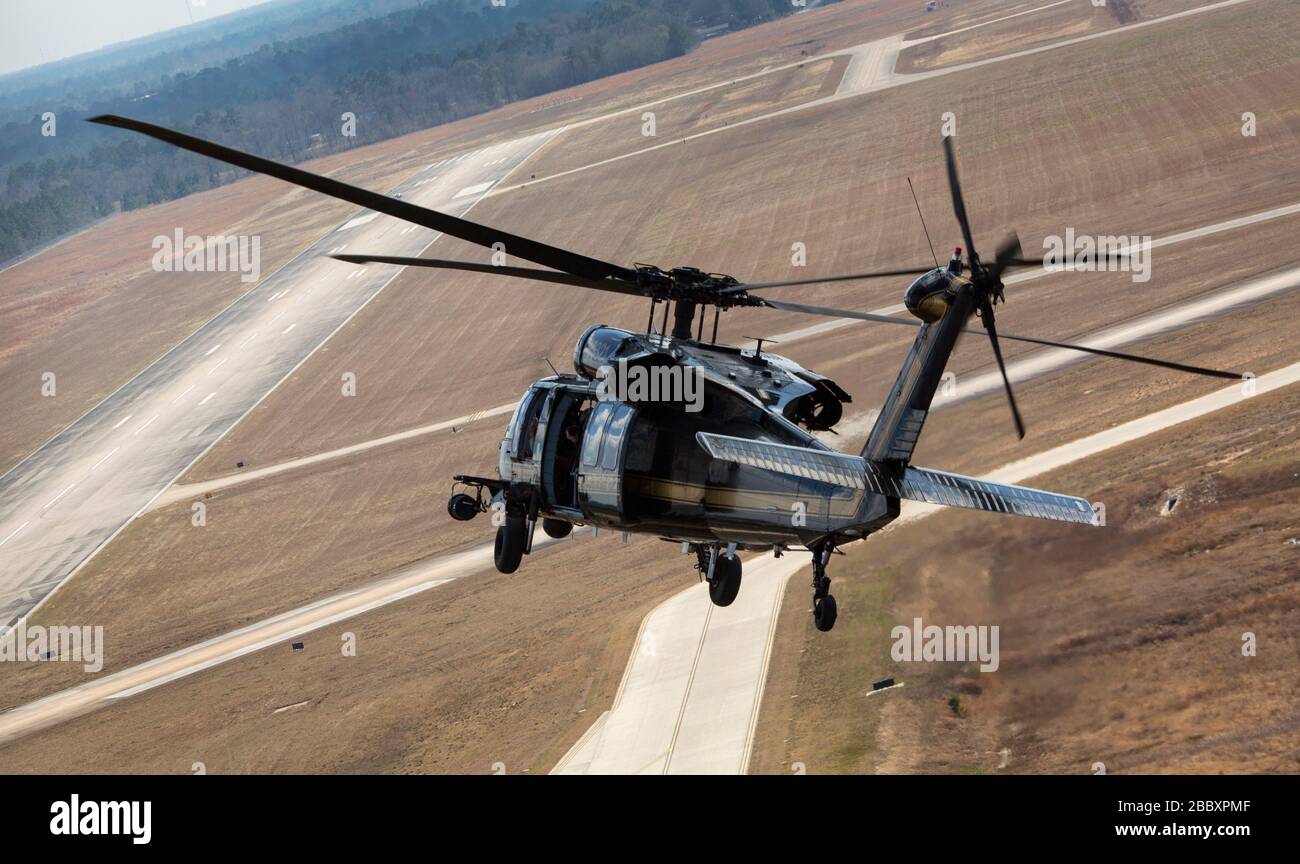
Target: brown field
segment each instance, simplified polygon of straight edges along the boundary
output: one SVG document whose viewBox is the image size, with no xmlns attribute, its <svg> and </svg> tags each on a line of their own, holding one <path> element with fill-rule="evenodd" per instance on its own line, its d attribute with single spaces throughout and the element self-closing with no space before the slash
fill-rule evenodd
<svg viewBox="0 0 1300 864">
<path fill-rule="evenodd" d="M 385 449 L 382 459 L 360 454 L 317 468 L 217 492 L 207 498 L 207 526 L 192 527 L 190 502 L 181 502 L 144 514 L 32 617 L 33 622 L 93 621 L 104 626 L 109 647 L 104 671 L 109 673 L 378 578 L 414 560 L 483 543 L 490 535 L 484 519 L 470 525 L 450 521 L 445 510 L 451 475 L 462 470 L 489 471 L 501 429 L 499 423 L 483 423 L 455 435 L 447 433 Z M 76 664 L 3 664 L 0 709 L 17 705 L 83 680 Z"/>
<path fill-rule="evenodd" d="M 833 94 L 848 64 L 847 57 L 808 62 L 797 67 L 737 82 L 730 85 L 649 108 L 655 116 L 655 137 L 644 136 L 642 112 L 626 113 L 571 130 L 545 148 L 501 184 L 501 188 L 577 168 L 673 139 L 681 139 L 704 129 L 718 128 L 783 108 Z"/>
<path fill-rule="evenodd" d="M 1278 16 L 1300 17 L 1283 2 L 1260 3 L 815 108 L 489 198 L 473 211 L 475 219 L 620 262 L 687 263 L 751 279 L 928 260 L 904 177 L 911 175 L 940 248 L 955 240 L 937 143 L 938 104 L 962 118 L 958 149 L 978 242 L 989 248 L 1013 225 L 1031 253 L 1045 234 L 1063 232 L 1165 234 L 1300 201 L 1297 38 L 1278 25 Z M 652 539 L 621 547 L 604 537 L 548 552 L 513 577 L 482 573 L 356 620 L 365 650 L 354 660 L 334 656 L 334 630 L 307 639 L 318 653 L 263 652 L 0 749 L 0 769 L 186 771 L 198 759 L 214 770 L 486 771 L 494 763 L 547 769 L 611 700 L 641 614 L 692 578 L 684 561 Z M 39 614 L 109 623 L 109 671 L 377 577 L 402 564 L 488 537 L 481 523 L 452 527 L 443 510 L 449 473 L 491 469 L 499 420 L 228 490 L 214 497 L 207 529 L 191 529 L 183 504 L 146 515 L 126 531 Z M 503 285 L 482 278 L 405 272 L 196 466 L 186 481 L 220 476 L 237 459 L 264 466 L 511 401 L 552 362 L 567 366 L 574 338 L 592 320 L 643 327 L 642 303 L 541 285 Z M 1137 287 L 1121 275 L 1057 275 L 1009 288 L 1003 329 L 1065 339 L 1291 263 L 1293 222 L 1280 221 L 1156 251 L 1155 279 Z M 1212 389 L 1216 384 L 1099 360 L 1018 387 L 1031 433 L 1020 453 L 1034 452 Z M 1141 346 L 1159 356 L 1261 372 L 1295 359 L 1276 327 L 1300 310 L 1298 294 Z M 786 353 L 838 378 L 866 409 L 882 397 L 911 334 L 861 326 L 791 346 Z M 1015 451 L 1004 401 L 996 395 L 934 415 L 917 460 L 934 467 L 973 471 L 1006 462 Z M 729 37 L 780 46 L 824 20 L 880 12 L 861 32 L 902 20 L 902 4 L 844 4 Z M 902 285 L 887 282 L 806 290 L 801 300 L 863 310 L 897 302 Z M 0 671 L 7 706 L 75 682 L 54 664 Z M 724 336 L 780 333 L 812 322 L 804 316 L 735 311 L 724 317 Z M 792 683 L 804 605 L 802 593 L 788 601 L 772 668 Z M 852 597 L 827 652 L 889 613 L 865 587 Z M 968 339 L 952 365 L 959 376 L 989 368 L 988 348 Z M 1260 137 L 1244 140 L 1238 132 L 1242 105 L 1260 106 Z M 359 396 L 336 399 L 339 367 L 358 372 Z M 809 244 L 809 269 L 797 272 L 787 264 L 794 240 Z M 756 765 L 774 771 L 790 753 L 760 753 Z M 846 560 L 855 568 L 883 544 L 880 537 Z M 1070 489 L 1087 478 L 1060 472 L 1049 488 Z M 844 707 L 810 684 L 798 693 L 821 692 L 828 719 Z M 439 242 L 438 255 L 479 254 L 452 242 Z M 835 733 L 851 750 L 859 730 L 848 722 Z M 1124 489 L 1095 493 L 1091 497 L 1123 502 Z M 762 68 L 737 49 L 735 68 Z M 272 710 L 306 700 L 311 705 L 275 715 Z M 847 591 L 862 583 L 841 566 Z M 988 554 L 1006 552 L 987 531 Z"/>
<path fill-rule="evenodd" d="M 1037 478 L 1034 484 L 1057 489 L 1087 489 L 1107 505 L 1108 528 L 1089 530 L 1010 518 L 991 523 L 980 514 L 940 513 L 852 548 L 837 570 L 843 630 L 818 635 L 805 614 L 805 588 L 792 580 L 780 618 L 751 767 L 757 773 L 788 773 L 791 761 L 803 761 L 810 773 L 1005 772 L 1093 773 L 1099 761 L 1108 773 L 1200 773 L 1295 772 L 1300 769 L 1300 716 L 1296 715 L 1300 555 L 1294 499 L 1300 484 L 1300 393 L 1289 387 Z M 982 675 L 972 664 L 895 663 L 890 656 L 892 626 L 919 616 L 928 624 L 999 624 L 1001 652 L 1000 670 Z M 895 676 L 905 687 L 865 699 L 873 681 Z M 1257 657 L 1240 653 L 1246 631 L 1258 638 Z M 1180 502 L 1168 517 L 1159 513 L 1172 493 Z"/>
<path fill-rule="evenodd" d="M 1210 4 L 1220 0 L 1109 0 L 1105 6 L 1097 7 L 1087 2 L 1073 2 L 930 41 L 907 48 L 900 54 L 897 71 L 905 74 L 933 70 L 1036 48 L 1051 43 L 1092 34 Z M 928 37 L 970 26 L 980 20 L 989 20 L 989 15 L 972 16 L 967 14 L 960 19 L 932 24 L 906 36 L 910 40 Z M 1007 15 L 1048 5 L 1044 2 L 1019 3 L 1001 14 Z"/>
<path fill-rule="evenodd" d="M 950 0 L 940 0 L 940 8 L 925 15 L 920 26 L 904 33 L 904 39 L 911 40 L 932 37 L 996 20 L 1003 17 L 1032 11 L 1047 5 L 1056 0 L 1010 0 L 996 4 L 954 3 Z"/>
<path fill-rule="evenodd" d="M 286 645 L 247 657 L 0 748 L 0 772 L 115 772 L 188 773 L 194 761 L 204 761 L 209 772 L 399 772 L 490 773 L 499 761 L 512 773 L 544 773 L 611 702 L 642 616 L 695 577 L 665 543 L 643 538 L 621 547 L 614 535 L 584 536 L 547 551 L 511 577 L 485 571 L 305 637 L 306 652 L 294 653 Z M 338 650 L 342 632 L 357 634 L 358 656 L 345 659 Z M 309 704 L 279 713 L 275 710 L 303 702 Z"/>
</svg>

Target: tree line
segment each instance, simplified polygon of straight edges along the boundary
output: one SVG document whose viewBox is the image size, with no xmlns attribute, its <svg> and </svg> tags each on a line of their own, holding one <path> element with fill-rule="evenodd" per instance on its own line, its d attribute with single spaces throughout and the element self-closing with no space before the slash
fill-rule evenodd
<svg viewBox="0 0 1300 864">
<path fill-rule="evenodd" d="M 722 24 L 745 27 L 795 11 L 789 0 L 538 0 L 499 8 L 486 0 L 440 0 L 300 38 L 267 44 L 243 56 L 191 73 L 166 74 L 151 91 L 56 109 L 57 134 L 41 137 L 42 117 L 6 125 L 0 140 L 0 166 L 5 167 L 4 202 L 0 209 L 0 261 L 9 260 L 112 213 L 170 200 L 234 180 L 241 172 L 146 139 L 80 122 L 86 115 L 116 113 L 158 123 L 282 161 L 291 162 L 412 132 L 528 98 L 687 53 L 699 42 L 697 31 Z M 356 115 L 354 137 L 344 136 L 343 113 Z"/>
</svg>

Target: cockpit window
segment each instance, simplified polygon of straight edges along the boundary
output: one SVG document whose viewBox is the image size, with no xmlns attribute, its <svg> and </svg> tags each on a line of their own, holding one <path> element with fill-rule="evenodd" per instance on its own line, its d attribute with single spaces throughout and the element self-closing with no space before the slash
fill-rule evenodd
<svg viewBox="0 0 1300 864">
<path fill-rule="evenodd" d="M 540 390 L 531 390 L 526 398 L 526 402 L 518 416 L 517 424 L 514 431 L 514 447 L 517 459 L 524 460 L 533 458 L 534 442 L 541 412 L 546 400 L 547 392 Z"/>
</svg>

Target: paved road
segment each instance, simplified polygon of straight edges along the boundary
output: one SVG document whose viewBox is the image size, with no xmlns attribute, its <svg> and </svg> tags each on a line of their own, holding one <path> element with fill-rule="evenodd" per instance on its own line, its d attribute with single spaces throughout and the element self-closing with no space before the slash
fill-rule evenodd
<svg viewBox="0 0 1300 864">
<path fill-rule="evenodd" d="M 345 250 L 416 256 L 438 237 L 434 231 L 364 211 L 353 216 L 250 291 L 0 478 L 0 627 L 28 613 L 62 583 L 390 281 L 399 268 L 349 265 L 323 257 L 328 252 Z M 409 200 L 458 215 L 464 213 L 496 183 L 556 133 L 551 131 L 464 154 L 427 167 L 394 190 Z"/>
</svg>

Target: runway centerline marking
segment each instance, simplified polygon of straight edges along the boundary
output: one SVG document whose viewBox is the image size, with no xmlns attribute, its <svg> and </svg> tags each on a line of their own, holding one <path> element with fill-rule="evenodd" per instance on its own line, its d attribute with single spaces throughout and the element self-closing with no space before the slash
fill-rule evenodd
<svg viewBox="0 0 1300 864">
<path fill-rule="evenodd" d="M 207 351 L 203 356 L 207 357 L 214 353 L 221 347 L 222 347 L 222 343 L 218 343 L 217 345 Z"/>
<path fill-rule="evenodd" d="M 26 527 L 29 523 L 29 521 L 25 521 L 0 542 L 0 546 L 2 546 L 10 540 Z"/>
<path fill-rule="evenodd" d="M 198 403 L 200 407 L 205 404 L 209 401 L 216 395 L 216 391 L 212 391 L 214 392 L 209 393 L 205 398 Z"/>
<path fill-rule="evenodd" d="M 189 392 L 193 390 L 195 385 L 191 385 L 177 397 L 173 400 L 172 404 L 176 404 L 184 398 Z"/>
<path fill-rule="evenodd" d="M 148 420 L 138 428 L 134 434 L 138 435 L 153 422 L 157 419 L 159 415 L 155 414 Z"/>
<path fill-rule="evenodd" d="M 42 509 L 46 510 L 53 506 L 53 505 L 76 486 L 76 482 L 68 486 L 43 507 Z"/>
<path fill-rule="evenodd" d="M 130 420 L 133 415 L 128 415 L 125 417 L 112 427 L 113 430 L 115 430 L 123 425 Z"/>
<path fill-rule="evenodd" d="M 228 358 L 223 358 L 218 362 L 209 370 L 207 374 L 210 375 L 218 369 L 226 362 Z"/>
<path fill-rule="evenodd" d="M 93 472 L 105 462 L 120 449 L 120 446 L 115 448 L 97 462 L 90 468 L 88 473 Z"/>
</svg>

